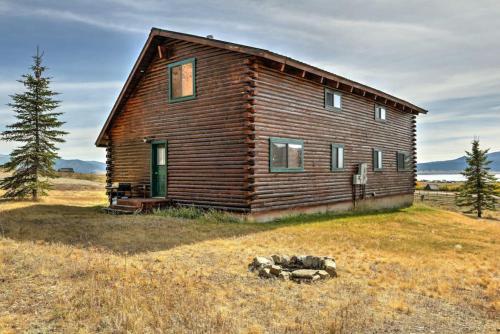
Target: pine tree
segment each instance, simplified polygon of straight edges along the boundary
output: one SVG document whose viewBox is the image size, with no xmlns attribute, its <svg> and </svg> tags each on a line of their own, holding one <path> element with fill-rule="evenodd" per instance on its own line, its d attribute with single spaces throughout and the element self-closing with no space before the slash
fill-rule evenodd
<svg viewBox="0 0 500 334">
<path fill-rule="evenodd" d="M 37 48 L 37 53 L 33 58 L 34 62 L 31 67 L 32 73 L 22 75 L 22 79 L 18 81 L 24 84 L 25 92 L 21 94 L 10 95 L 12 102 L 7 105 L 13 109 L 17 119 L 15 123 L 7 126 L 7 130 L 1 133 L 2 140 L 23 143 L 23 145 L 13 150 L 10 155 L 10 161 L 1 166 L 12 174 L 0 181 L 0 187 L 6 191 L 3 197 L 10 198 L 26 198 L 30 196 L 35 201 L 40 196 L 47 195 L 47 190 L 51 188 L 50 179 L 56 177 L 54 166 L 55 161 L 58 157 L 56 144 L 64 142 L 63 136 L 67 133 L 59 129 L 65 123 L 58 119 L 62 113 L 54 111 L 61 103 L 53 97 L 59 94 L 50 90 L 49 85 L 52 78 L 42 76 L 47 67 L 42 66 L 42 56 Z"/>
<path fill-rule="evenodd" d="M 488 166 L 491 162 L 487 157 L 488 149 L 482 151 L 479 147 L 479 139 L 474 139 L 472 143 L 472 152 L 466 151 L 466 158 L 467 166 L 462 174 L 467 178 L 457 197 L 457 206 L 466 207 L 468 212 L 477 212 L 477 217 L 482 217 L 483 211 L 487 209 L 491 210 L 495 210 L 496 200 L 494 196 L 496 179 L 494 175 L 489 173 L 490 168 Z"/>
</svg>

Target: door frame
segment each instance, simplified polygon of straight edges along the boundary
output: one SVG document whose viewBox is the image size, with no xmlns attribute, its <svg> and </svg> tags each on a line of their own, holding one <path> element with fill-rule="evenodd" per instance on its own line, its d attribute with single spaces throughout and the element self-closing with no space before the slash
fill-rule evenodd
<svg viewBox="0 0 500 334">
<path fill-rule="evenodd" d="M 168 193 L 168 141 L 166 140 L 154 140 L 150 142 L 150 197 L 153 198 L 166 198 Z M 165 183 L 166 181 L 165 188 L 165 197 L 159 196 L 153 196 L 153 169 L 155 165 L 155 163 L 154 159 L 155 155 L 153 152 L 154 147 L 159 144 L 165 144 Z"/>
</svg>

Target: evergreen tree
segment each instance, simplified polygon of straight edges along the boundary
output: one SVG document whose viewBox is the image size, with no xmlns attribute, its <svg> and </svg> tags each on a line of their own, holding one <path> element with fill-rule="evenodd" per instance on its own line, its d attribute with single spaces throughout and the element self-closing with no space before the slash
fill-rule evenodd
<svg viewBox="0 0 500 334">
<path fill-rule="evenodd" d="M 56 177 L 54 166 L 55 161 L 58 157 L 56 144 L 64 142 L 63 136 L 67 133 L 59 129 L 65 123 L 58 119 L 62 113 L 53 111 L 59 106 L 60 102 L 53 97 L 59 94 L 50 90 L 49 85 L 52 78 L 42 76 L 47 67 L 42 66 L 42 56 L 37 48 L 37 53 L 33 58 L 34 62 L 31 67 L 32 73 L 22 75 L 20 82 L 24 84 L 25 92 L 21 94 L 10 95 L 12 102 L 7 105 L 13 109 L 17 119 L 15 123 L 7 126 L 7 130 L 1 133 L 2 140 L 23 143 L 23 145 L 13 150 L 10 156 L 10 161 L 1 166 L 13 174 L 0 181 L 0 187 L 6 191 L 3 197 L 10 198 L 26 198 L 30 196 L 35 201 L 40 196 L 46 195 L 47 190 L 51 188 L 50 179 Z"/>
<path fill-rule="evenodd" d="M 492 162 L 487 160 L 487 154 L 490 149 L 482 150 L 479 147 L 479 139 L 474 139 L 472 143 L 472 152 L 466 151 L 466 158 L 467 166 L 462 174 L 467 178 L 457 197 L 456 201 L 458 206 L 466 207 L 468 212 L 477 212 L 477 217 L 481 217 L 484 209 L 495 210 L 495 186 L 496 180 L 495 176 L 489 173 L 490 168 L 487 166 Z"/>
</svg>

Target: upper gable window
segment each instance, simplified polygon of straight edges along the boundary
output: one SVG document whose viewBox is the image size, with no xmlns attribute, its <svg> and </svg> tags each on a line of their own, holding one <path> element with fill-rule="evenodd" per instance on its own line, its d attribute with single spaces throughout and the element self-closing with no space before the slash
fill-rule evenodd
<svg viewBox="0 0 500 334">
<path fill-rule="evenodd" d="M 327 88 L 325 88 L 325 108 L 329 110 L 341 110 L 342 108 L 342 95 L 340 92 L 331 90 Z"/>
<path fill-rule="evenodd" d="M 386 109 L 384 106 L 376 105 L 375 106 L 375 118 L 376 120 L 385 121 L 386 119 Z"/>
<path fill-rule="evenodd" d="M 193 99 L 196 97 L 196 91 L 195 63 L 195 58 L 191 58 L 185 60 L 173 63 L 168 65 L 169 83 L 169 102 L 175 102 Z"/>
</svg>

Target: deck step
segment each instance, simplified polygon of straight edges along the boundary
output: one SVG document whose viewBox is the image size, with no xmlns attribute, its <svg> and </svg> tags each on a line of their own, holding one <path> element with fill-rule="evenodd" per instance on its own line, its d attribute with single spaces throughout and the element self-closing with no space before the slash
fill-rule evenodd
<svg viewBox="0 0 500 334">
<path fill-rule="evenodd" d="M 109 207 L 105 208 L 103 208 L 103 211 L 109 214 L 120 215 L 131 215 L 135 213 L 131 211 L 130 211 L 114 209 Z"/>
<path fill-rule="evenodd" d="M 149 213 L 153 211 L 158 208 L 162 208 L 168 206 L 172 203 L 170 199 L 144 198 L 121 198 L 116 200 L 116 204 L 111 205 L 103 211 L 112 214 L 128 214 L 145 213 Z"/>
<path fill-rule="evenodd" d="M 124 205 L 111 205 L 110 207 L 104 208 L 104 212 L 111 214 L 132 214 L 136 213 L 141 210 L 140 209 L 140 208 L 134 206 Z"/>
<path fill-rule="evenodd" d="M 118 199 L 114 205 L 115 207 L 116 205 L 123 206 L 133 206 L 137 208 L 140 208 L 141 206 L 141 202 L 137 200 L 133 199 Z"/>
<path fill-rule="evenodd" d="M 140 209 L 140 207 L 131 205 L 117 204 L 115 204 L 110 206 L 113 209 L 128 211 L 130 211 L 134 212 L 139 209 Z"/>
</svg>

